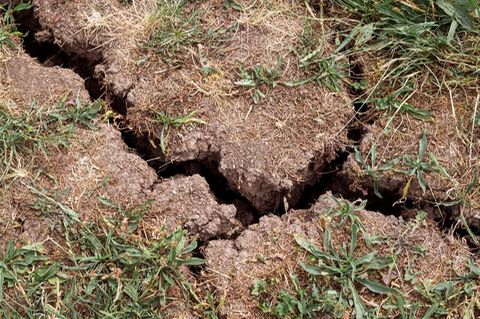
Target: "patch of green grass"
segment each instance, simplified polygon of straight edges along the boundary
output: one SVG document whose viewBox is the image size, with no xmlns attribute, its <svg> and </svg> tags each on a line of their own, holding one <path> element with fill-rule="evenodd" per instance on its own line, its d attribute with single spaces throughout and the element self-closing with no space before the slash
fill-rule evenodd
<svg viewBox="0 0 480 319">
<path fill-rule="evenodd" d="M 366 240 L 369 236 L 360 230 L 364 229 L 357 213 L 363 209 L 364 202 L 352 203 L 336 199 L 338 208 L 324 212 L 322 217 L 328 220 L 324 228 L 323 242 L 320 247 L 300 236 L 294 236 L 297 245 L 309 254 L 299 263 L 303 271 L 291 274 L 285 279 L 276 277 L 257 279 L 252 286 L 251 294 L 259 299 L 259 310 L 276 318 L 316 318 L 327 315 L 337 318 L 344 318 L 347 313 L 352 317 L 359 319 L 368 318 L 397 318 L 408 319 L 421 318 L 425 319 L 443 317 L 474 319 L 480 310 L 480 268 L 473 260 L 469 260 L 467 273 L 455 276 L 446 281 L 435 283 L 427 279 L 420 279 L 414 271 L 407 265 L 400 269 L 396 263 L 396 256 L 401 248 L 382 240 L 382 248 L 387 244 L 392 251 L 390 255 L 379 255 L 374 249 L 365 254 L 359 252 L 361 246 L 375 249 L 376 242 Z M 402 270 L 402 282 L 407 282 L 407 290 L 402 291 L 379 282 L 377 278 L 385 278 L 381 275 L 393 271 Z M 412 245 L 406 245 L 402 241 L 403 253 L 412 253 L 407 262 L 416 263 L 415 258 L 423 258 L 426 254 Z M 416 219 L 409 221 L 407 227 L 412 231 L 424 224 L 425 212 L 419 212 Z M 337 230 L 350 230 L 350 236 L 344 236 Z M 337 240 L 331 240 L 334 232 Z"/>
<path fill-rule="evenodd" d="M 377 110 L 382 111 L 389 115 L 394 116 L 399 112 L 410 116 L 418 120 L 425 121 L 430 121 L 432 118 L 432 112 L 427 110 L 417 108 L 412 105 L 408 103 L 402 98 L 408 91 L 409 94 L 409 89 L 402 89 L 397 91 L 390 95 L 385 96 L 380 98 L 371 98 L 361 102 L 366 103 L 371 103 L 375 106 Z"/>
<path fill-rule="evenodd" d="M 203 260 L 191 256 L 191 252 L 196 248 L 196 241 L 190 241 L 183 230 L 178 230 L 154 240 L 145 238 L 137 227 L 148 205 L 132 209 L 125 209 L 102 197 L 103 204 L 116 210 L 116 214 L 97 221 L 82 222 L 77 214 L 63 204 L 53 200 L 63 221 L 65 245 L 49 240 L 48 244 L 57 246 L 63 254 L 54 258 L 47 253 L 43 243 L 39 243 L 18 247 L 11 241 L 0 258 L 0 313 L 1 317 L 30 318 L 47 317 L 66 318 L 161 318 L 172 297 L 171 292 L 176 287 L 186 301 L 191 297 L 196 297 L 182 270 L 185 266 L 202 264 Z M 52 198 L 42 193 L 37 192 L 38 196 Z"/>
<path fill-rule="evenodd" d="M 219 319 L 218 313 L 218 309 L 223 306 L 224 300 L 222 297 L 219 302 L 217 306 L 214 294 L 207 290 L 206 295 L 206 300 L 203 302 L 199 304 L 201 309 L 202 308 L 203 308 L 203 312 L 204 318 L 213 319 Z"/>
<path fill-rule="evenodd" d="M 438 173 L 452 181 L 454 181 L 445 169 L 441 166 L 433 153 L 429 154 L 428 160 L 425 159 L 427 144 L 427 136 L 425 131 L 419 141 L 418 152 L 415 156 L 408 154 L 388 161 L 382 164 L 377 164 L 377 155 L 376 144 L 372 145 L 369 154 L 371 159 L 368 161 L 363 157 L 358 147 L 354 147 L 355 160 L 360 164 L 366 175 L 372 178 L 374 191 L 378 198 L 382 198 L 379 188 L 379 180 L 382 174 L 389 172 L 394 172 L 404 174 L 408 176 L 408 180 L 403 189 L 402 199 L 407 199 L 411 184 L 415 177 L 424 194 L 428 186 L 424 178 L 424 174 L 428 172 L 434 172 Z"/>
<path fill-rule="evenodd" d="M 310 242 L 298 237 L 295 238 L 296 243 L 311 254 L 309 263 L 301 263 L 301 267 L 311 276 L 329 277 L 341 287 L 339 295 L 339 300 L 345 300 L 352 299 L 357 318 L 364 318 L 368 309 L 360 297 L 356 287 L 356 284 L 364 287 L 376 294 L 397 294 L 396 290 L 369 278 L 373 272 L 387 267 L 392 263 L 391 259 L 379 256 L 374 251 L 365 255 L 359 256 L 356 252 L 359 229 L 358 223 L 353 223 L 351 229 L 350 242 L 342 244 L 340 248 L 334 248 L 331 242 L 330 232 L 327 227 L 324 232 L 324 241 L 322 250 L 318 249 L 315 245 Z"/>
<path fill-rule="evenodd" d="M 471 196 L 475 196 L 475 193 L 480 189 L 479 186 L 480 186 L 477 174 L 475 173 L 472 177 L 470 181 L 457 195 L 458 199 L 451 201 L 443 201 L 436 204 L 439 207 L 451 207 L 456 206 L 460 207 L 460 221 L 462 222 L 462 226 L 466 231 L 470 238 L 470 243 L 480 247 L 480 236 L 476 235 L 474 231 L 470 227 L 465 217 L 464 212 L 469 210 L 476 209 L 472 207 Z"/>
<path fill-rule="evenodd" d="M 156 113 L 154 119 L 156 123 L 162 124 L 162 127 L 160 137 L 160 145 L 161 149 L 164 154 L 166 153 L 167 143 L 169 132 L 171 127 L 178 128 L 184 125 L 191 124 L 195 124 L 206 125 L 207 123 L 200 119 L 195 117 L 196 112 L 195 111 L 185 115 L 175 117 L 165 113 Z"/>
<path fill-rule="evenodd" d="M 346 81 L 348 64 L 342 56 L 337 55 L 325 56 L 326 43 L 323 34 L 319 34 L 319 31 L 321 22 L 307 19 L 305 25 L 303 33 L 299 37 L 299 42 L 293 50 L 298 57 L 299 68 L 307 74 L 306 78 L 286 81 L 284 84 L 289 87 L 301 86 L 311 82 L 315 82 L 324 86 L 333 91 L 338 92 L 342 90 L 342 82 Z"/>
<path fill-rule="evenodd" d="M 331 314 L 336 318 L 340 318 L 345 312 L 344 304 L 339 300 L 340 296 L 338 290 L 330 289 L 324 291 L 319 288 L 315 282 L 311 282 L 311 286 L 306 287 L 300 283 L 298 276 L 295 274 L 290 274 L 289 282 L 291 289 L 283 289 L 276 294 L 273 303 L 266 297 L 271 294 L 270 287 L 279 284 L 273 279 L 268 281 L 264 280 L 259 280 L 255 281 L 254 286 L 251 292 L 252 295 L 260 298 L 260 302 L 259 307 L 263 313 L 270 314 L 277 318 L 316 318 L 321 314 L 327 313 Z"/>
<path fill-rule="evenodd" d="M 424 299 L 424 304 L 420 304 L 419 301 L 409 302 L 403 298 L 400 301 L 399 305 L 402 310 L 402 318 L 418 318 L 420 314 L 419 306 L 423 306 L 424 310 L 423 318 L 452 317 L 452 318 L 459 317 L 472 319 L 477 317 L 478 312 L 480 309 L 480 298 L 478 294 L 480 290 L 479 280 L 480 278 L 480 269 L 471 258 L 468 262 L 468 270 L 465 274 L 454 277 L 449 280 L 434 284 L 432 280 L 425 279 L 420 280 L 415 273 L 405 273 L 404 279 L 412 284 L 415 290 Z M 407 316 L 408 311 L 411 315 Z"/>
<path fill-rule="evenodd" d="M 260 103 L 262 99 L 266 96 L 262 91 L 262 86 L 265 87 L 275 88 L 278 84 L 278 81 L 280 76 L 278 72 L 274 69 L 261 65 L 257 65 L 252 68 L 250 72 L 244 67 L 240 67 L 240 75 L 241 79 L 233 83 L 238 86 L 249 88 L 253 90 L 251 94 L 254 102 L 256 104 Z"/>
<path fill-rule="evenodd" d="M 49 108 L 41 106 L 34 102 L 27 108 L 18 114 L 14 114 L 5 106 L 0 106 L 0 147 L 1 164 L 0 169 L 0 181 L 3 182 L 8 179 L 13 178 L 19 174 L 18 170 L 23 169 L 28 163 L 28 161 L 39 155 L 47 155 L 48 147 L 53 146 L 64 146 L 68 145 L 68 139 L 72 134 L 75 128 L 80 125 L 87 128 L 94 129 L 93 121 L 101 109 L 101 103 L 84 104 L 78 99 L 73 103 L 69 104 L 66 99 L 62 99 L 56 106 Z"/>
<path fill-rule="evenodd" d="M 203 42 L 206 36 L 206 34 L 200 26 L 200 16 L 198 11 L 193 11 L 189 12 L 186 7 L 188 1 L 184 0 L 157 0 L 157 9 L 152 17 L 153 25 L 153 31 L 146 46 L 152 49 L 155 53 L 163 57 L 167 63 L 172 64 L 178 63 L 178 55 L 183 49 L 195 44 Z"/>
<path fill-rule="evenodd" d="M 285 85 L 289 87 L 301 86 L 311 82 L 315 82 L 324 86 L 335 92 L 340 92 L 342 89 L 342 83 L 346 76 L 344 71 L 345 69 L 345 64 L 339 65 L 342 61 L 334 57 L 324 57 L 320 55 L 320 52 L 315 51 L 300 59 L 300 68 L 305 70 L 310 75 L 306 78 L 299 80 L 292 80 L 284 82 Z"/>
<path fill-rule="evenodd" d="M 371 293 L 392 296 L 396 296 L 399 292 L 373 279 L 381 269 L 392 266 L 392 258 L 380 256 L 374 251 L 363 255 L 358 253 L 358 244 L 363 240 L 367 246 L 371 243 L 365 240 L 366 233 L 361 222 L 354 213 L 363 209 L 364 202 L 358 206 L 344 201 L 337 201 L 339 208 L 333 212 L 328 212 L 324 217 L 333 220 L 324 228 L 323 245 L 321 249 L 311 242 L 299 236 L 294 237 L 296 242 L 308 255 L 305 262 L 299 262 L 307 277 L 307 281 L 300 282 L 298 275 L 292 274 L 290 279 L 291 287 L 280 291 L 272 297 L 269 287 L 275 285 L 275 279 L 256 281 L 252 291 L 253 295 L 260 298 L 260 307 L 263 312 L 271 314 L 278 318 L 315 318 L 319 315 L 327 313 L 332 315 L 336 318 L 341 318 L 353 305 L 357 319 L 369 317 L 371 313 L 359 294 L 358 289 L 368 289 Z M 332 242 L 331 228 L 343 228 L 346 226 L 350 228 L 350 237 L 335 247 Z"/>
<path fill-rule="evenodd" d="M 238 31 L 240 25 L 238 20 L 227 26 L 221 26 L 214 28 L 207 26 L 207 23 L 201 20 L 209 13 L 195 8 L 195 2 L 184 0 L 157 0 L 156 10 L 152 14 L 150 18 L 150 34 L 148 40 L 143 43 L 143 46 L 158 55 L 168 65 L 172 67 L 179 67 L 183 61 L 186 53 L 195 51 L 197 53 L 196 45 L 201 44 L 205 46 L 214 47 L 224 42 L 229 41 Z M 235 10 L 242 11 L 241 6 L 234 1 L 224 1 L 223 5 L 225 9 L 231 8 Z M 149 57 L 144 57 L 136 63 L 143 64 Z"/>
<path fill-rule="evenodd" d="M 478 82 L 480 59 L 480 42 L 478 2 L 474 0 L 459 1 L 429 0 L 402 1 L 380 0 L 371 1 L 363 0 L 336 0 L 335 2 L 344 10 L 351 12 L 358 20 L 352 24 L 344 40 L 336 51 L 347 55 L 361 53 L 374 54 L 375 58 L 384 60 L 381 81 L 394 87 L 402 84 L 406 81 L 423 76 L 431 78 L 433 82 L 440 85 L 444 81 L 449 81 L 466 86 L 473 85 Z"/>
<path fill-rule="evenodd" d="M 13 16 L 14 14 L 31 8 L 30 2 L 25 3 L 21 2 L 15 5 L 10 1 L 7 7 L 4 5 L 0 4 L 0 18 L 1 16 L 0 25 L 0 49 L 5 46 L 12 48 L 16 46 L 15 38 L 20 38 L 24 35 L 17 30 Z"/>
</svg>

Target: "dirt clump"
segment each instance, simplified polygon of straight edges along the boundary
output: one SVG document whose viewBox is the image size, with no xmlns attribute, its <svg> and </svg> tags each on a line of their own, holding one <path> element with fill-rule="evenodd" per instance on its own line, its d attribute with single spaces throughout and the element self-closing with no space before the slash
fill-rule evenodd
<svg viewBox="0 0 480 319">
<path fill-rule="evenodd" d="M 121 98 L 128 107 L 127 125 L 141 136 L 148 136 L 149 156 L 177 162 L 206 158 L 217 161 L 221 172 L 228 180 L 231 187 L 236 189 L 260 211 L 273 211 L 282 207 L 284 202 L 295 204 L 304 186 L 315 182 L 324 168 L 348 142 L 345 127 L 353 115 L 348 94 L 337 92 L 320 80 L 310 80 L 303 85 L 288 84 L 318 75 L 308 73 L 299 64 L 299 57 L 294 51 L 305 31 L 305 22 L 311 14 L 305 6 L 287 1 L 258 3 L 250 1 L 240 1 L 243 11 L 223 7 L 215 2 L 190 3 L 174 12 L 180 16 L 173 18 L 161 11 L 169 8 L 167 4 L 156 6 L 148 1 L 137 6 L 119 6 L 107 1 L 105 5 L 109 10 L 98 10 L 98 28 L 89 23 L 93 6 L 76 4 L 80 11 L 73 10 L 72 4 L 61 5 L 56 1 L 43 1 L 34 8 L 43 29 L 51 29 L 58 43 L 79 42 L 78 35 L 84 33 L 83 46 L 93 37 L 101 42 L 98 46 L 103 51 L 104 63 L 96 68 L 97 76 L 102 77 L 105 85 L 113 95 Z M 169 37 L 168 28 L 177 22 L 168 19 L 190 19 L 195 36 L 185 35 L 184 42 L 170 49 L 178 53 L 173 61 L 162 43 L 155 42 L 158 37 Z M 66 25 L 53 19 L 61 10 L 73 13 Z M 82 26 L 76 37 L 65 34 L 71 25 L 74 21 Z M 323 49 L 318 55 L 319 60 L 331 50 L 326 40 Z M 186 119 L 183 125 L 171 125 L 168 121 Z M 192 117 L 208 124 L 188 123 Z M 134 39 L 130 34 L 133 23 L 137 32 Z M 71 45 L 67 45 L 65 50 L 72 50 Z"/>
<path fill-rule="evenodd" d="M 85 90 L 83 80 L 79 77 L 69 70 L 57 67 L 49 68 L 45 68 L 38 63 L 21 50 L 10 50 L 6 53 L 2 53 L 1 66 L 0 70 L 1 78 L 2 92 L 5 97 L 19 104 L 30 104 L 33 100 L 39 104 L 56 103 L 60 98 L 68 95 L 72 98 L 80 97 L 84 101 L 89 101 L 89 93 Z"/>
<path fill-rule="evenodd" d="M 230 235 L 241 227 L 235 218 L 236 210 L 233 205 L 222 205 L 218 204 L 206 181 L 198 175 L 190 177 L 174 177 L 165 181 L 159 180 L 154 170 L 137 155 L 129 151 L 121 139 L 121 134 L 111 126 L 98 123 L 95 130 L 79 127 L 69 140 L 67 147 L 49 147 L 46 154 L 28 154 L 23 162 L 26 166 L 9 180 L 2 192 L 2 242 L 15 238 L 30 241 L 40 241 L 49 235 L 54 222 L 46 211 L 32 209 L 40 199 L 51 198 L 52 204 L 65 202 L 85 220 L 94 220 L 111 214 L 111 207 L 102 207 L 98 201 L 98 196 L 105 198 L 123 207 L 133 207 L 149 202 L 151 209 L 145 217 L 151 222 L 149 229 L 159 231 L 165 226 L 169 232 L 178 227 L 186 227 L 203 239 L 217 236 Z M 78 75 L 67 69 L 43 67 L 23 53 L 17 52 L 8 56 L 2 66 L 2 83 L 5 93 L 2 99 L 12 112 L 20 112 L 29 108 L 32 100 L 45 109 L 63 99 L 75 101 L 76 97 L 84 103 L 89 103 L 88 94 L 83 87 L 83 82 Z M 29 157 L 33 157 L 31 163 L 25 160 Z"/>
</svg>

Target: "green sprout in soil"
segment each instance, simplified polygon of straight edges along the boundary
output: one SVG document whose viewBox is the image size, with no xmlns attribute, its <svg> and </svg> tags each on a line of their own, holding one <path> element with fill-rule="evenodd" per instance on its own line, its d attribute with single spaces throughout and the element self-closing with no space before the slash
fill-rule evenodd
<svg viewBox="0 0 480 319">
<path fill-rule="evenodd" d="M 242 78 L 234 83 L 239 86 L 253 89 L 252 97 L 255 104 L 260 103 L 262 99 L 266 96 L 262 91 L 262 86 L 270 87 L 271 88 L 275 88 L 278 84 L 279 73 L 275 70 L 271 68 L 261 65 L 257 65 L 249 72 L 243 67 L 240 68 L 240 77 Z"/>
<path fill-rule="evenodd" d="M 299 68 L 305 72 L 306 76 L 305 78 L 290 80 L 283 83 L 288 87 L 292 87 L 304 85 L 311 82 L 315 82 L 324 86 L 335 92 L 341 91 L 343 82 L 348 74 L 346 70 L 348 66 L 347 63 L 343 62 L 344 58 L 337 55 L 325 56 L 325 49 L 326 45 L 324 36 L 320 30 L 322 30 L 321 22 L 307 18 L 303 32 L 299 37 L 298 44 L 292 49 L 298 58 L 298 62 Z"/>
<path fill-rule="evenodd" d="M 376 106 L 376 110 L 383 111 L 390 115 L 394 115 L 399 112 L 402 114 L 406 114 L 418 120 L 424 121 L 428 121 L 432 119 L 432 112 L 430 111 L 417 108 L 403 100 L 402 101 L 401 96 L 407 92 L 404 90 L 399 90 L 393 94 L 380 98 L 372 98 L 361 102 L 366 103 L 371 103 Z"/>
<path fill-rule="evenodd" d="M 161 149 L 164 154 L 166 153 L 167 143 L 169 132 L 171 127 L 178 128 L 184 125 L 191 124 L 195 124 L 206 125 L 207 122 L 195 117 L 196 112 L 195 111 L 186 115 L 180 116 L 175 117 L 165 113 L 156 113 L 154 120 L 157 123 L 162 124 L 162 127 L 160 137 L 160 145 Z"/>
<path fill-rule="evenodd" d="M 431 153 L 428 161 L 424 161 L 425 154 L 427 146 L 427 136 L 425 132 L 424 132 L 419 142 L 418 148 L 418 152 L 415 158 L 410 155 L 405 155 L 403 159 L 403 164 L 409 169 L 398 171 L 410 176 L 403 190 L 403 198 L 407 197 L 412 180 L 415 176 L 424 194 L 427 189 L 427 184 L 422 175 L 426 172 L 438 172 L 451 179 L 451 178 L 444 168 L 439 164 L 437 158 Z"/>
<path fill-rule="evenodd" d="M 309 75 L 307 78 L 299 80 L 293 80 L 284 82 L 285 85 L 289 87 L 301 86 L 311 82 L 315 82 L 324 86 L 333 91 L 338 92 L 342 90 L 342 82 L 345 77 L 345 74 L 343 70 L 344 66 L 342 64 L 340 67 L 337 58 L 333 57 L 322 57 L 320 51 L 315 51 L 300 59 L 300 68 L 305 70 Z"/>
<path fill-rule="evenodd" d="M 400 162 L 400 159 L 393 159 L 382 164 L 377 162 L 377 154 L 376 145 L 374 144 L 371 149 L 369 153 L 370 157 L 370 161 L 369 161 L 363 157 L 358 147 L 355 147 L 354 150 L 355 159 L 362 167 L 365 172 L 373 181 L 374 192 L 377 197 L 383 198 L 379 190 L 379 182 L 380 174 L 392 170 L 394 166 Z"/>
<path fill-rule="evenodd" d="M 194 44 L 203 42 L 204 31 L 199 27 L 200 17 L 198 11 L 187 12 L 185 6 L 188 1 L 182 0 L 159 0 L 157 3 L 157 11 L 152 15 L 154 29 L 147 43 L 147 47 L 153 49 L 155 53 L 165 58 L 168 63 L 175 63 L 178 59 L 178 55 L 183 48 L 190 46 Z"/>
</svg>

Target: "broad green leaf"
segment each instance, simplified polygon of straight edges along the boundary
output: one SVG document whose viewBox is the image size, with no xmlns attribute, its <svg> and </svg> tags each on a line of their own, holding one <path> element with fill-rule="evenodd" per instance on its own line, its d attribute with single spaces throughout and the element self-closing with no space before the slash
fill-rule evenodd
<svg viewBox="0 0 480 319">
<path fill-rule="evenodd" d="M 357 245 L 358 233 L 359 230 L 358 225 L 356 222 L 353 222 L 351 228 L 351 238 L 350 242 L 349 255 L 350 257 L 353 256 L 355 249 Z"/>
<path fill-rule="evenodd" d="M 357 47 L 363 46 L 365 44 L 370 41 L 375 31 L 376 25 L 375 23 L 371 23 L 360 27 L 359 30 L 358 35 L 356 39 L 356 43 L 355 43 Z"/>
<path fill-rule="evenodd" d="M 383 197 L 380 192 L 379 189 L 379 182 L 377 178 L 373 177 L 374 189 L 374 194 L 379 198 L 383 198 Z"/>
<path fill-rule="evenodd" d="M 288 87 L 295 87 L 302 86 L 306 84 L 315 80 L 317 78 L 315 77 L 310 77 L 305 79 L 296 81 L 295 80 L 289 81 L 287 81 L 283 82 L 284 85 Z"/>
<path fill-rule="evenodd" d="M 303 262 L 300 262 L 300 265 L 304 271 L 305 270 L 308 273 L 315 276 L 325 275 L 329 273 L 325 271 L 325 268 L 317 266 L 307 264 Z"/>
<path fill-rule="evenodd" d="M 26 10 L 31 8 L 32 6 L 33 5 L 29 2 L 25 3 L 21 3 L 15 6 L 13 10 L 14 11 L 16 12 Z"/>
<path fill-rule="evenodd" d="M 354 260 L 354 263 L 358 266 L 360 266 L 364 264 L 372 262 L 376 257 L 376 253 L 375 251 L 368 254 Z"/>
<path fill-rule="evenodd" d="M 333 248 L 331 240 L 331 234 L 329 229 L 327 228 L 325 228 L 323 238 L 323 243 L 325 250 L 329 252 L 333 251 Z"/>
<path fill-rule="evenodd" d="M 376 144 L 374 144 L 371 149 L 371 165 L 374 166 L 376 162 L 377 150 Z"/>
<path fill-rule="evenodd" d="M 355 309 L 356 319 L 364 319 L 367 313 L 366 308 L 357 291 L 352 281 L 348 279 L 348 284 L 350 291 L 351 291 Z"/>
<path fill-rule="evenodd" d="M 1 266 L 0 269 L 0 303 L 4 302 L 3 301 L 4 291 L 3 293 L 4 279 L 5 281 L 4 274 L 4 270 Z"/>
<path fill-rule="evenodd" d="M 435 303 L 427 310 L 422 318 L 423 319 L 428 319 L 432 317 L 432 315 L 434 315 L 437 310 L 439 306 L 437 303 Z"/>
<path fill-rule="evenodd" d="M 447 37 L 447 43 L 450 44 L 452 40 L 455 35 L 458 26 L 458 22 L 456 20 L 452 20 Z"/>
<path fill-rule="evenodd" d="M 201 265 L 205 264 L 205 260 L 201 258 L 196 257 L 192 257 L 186 260 L 179 260 L 179 263 L 183 265 L 194 266 Z"/>
<path fill-rule="evenodd" d="M 329 259 L 332 257 L 322 252 L 312 243 L 298 236 L 295 236 L 294 238 L 297 244 L 301 247 L 309 252 L 316 257 L 324 259 Z"/>
<path fill-rule="evenodd" d="M 425 131 L 424 130 L 422 137 L 419 142 L 419 147 L 417 160 L 420 162 L 423 158 L 424 157 L 427 145 L 427 136 Z"/>
<path fill-rule="evenodd" d="M 234 82 L 235 85 L 246 87 L 250 87 L 251 88 L 256 87 L 256 84 L 254 80 L 250 79 L 244 79 Z"/>
<path fill-rule="evenodd" d="M 448 15 L 454 19 L 467 30 L 472 30 L 474 27 L 472 18 L 470 15 L 470 11 L 473 11 L 474 6 L 469 5 L 469 1 L 464 1 L 442 0 L 436 0 L 436 4 Z"/>
<path fill-rule="evenodd" d="M 364 162 L 362 156 L 358 147 L 356 145 L 354 148 L 355 159 L 358 163 L 363 164 L 364 164 Z"/>
<path fill-rule="evenodd" d="M 357 278 L 357 280 L 356 281 L 363 285 L 371 291 L 375 293 L 382 294 L 396 294 L 399 292 L 398 291 L 392 288 L 386 286 L 378 282 L 367 279 Z"/>
<path fill-rule="evenodd" d="M 478 277 L 480 277 L 480 266 L 475 264 L 475 262 L 470 257 L 468 264 L 469 270 Z"/>
<path fill-rule="evenodd" d="M 424 194 L 425 193 L 427 189 L 427 185 L 425 180 L 424 180 L 422 171 L 421 170 L 417 170 L 416 173 L 417 179 L 422 190 Z"/>
</svg>

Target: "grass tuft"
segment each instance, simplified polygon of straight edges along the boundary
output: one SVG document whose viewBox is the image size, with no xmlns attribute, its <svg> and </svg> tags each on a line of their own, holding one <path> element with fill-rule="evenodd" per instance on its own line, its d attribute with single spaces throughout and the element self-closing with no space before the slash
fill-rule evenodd
<svg viewBox="0 0 480 319">
<path fill-rule="evenodd" d="M 0 175 L 0 182 L 4 182 L 18 175 L 19 170 L 26 166 L 25 159 L 32 159 L 39 155 L 47 155 L 48 147 L 53 146 L 66 146 L 68 143 L 68 139 L 72 134 L 75 128 L 80 125 L 91 129 L 95 128 L 93 122 L 101 108 L 101 103 L 97 102 L 90 104 L 82 104 L 79 98 L 74 102 L 68 101 L 64 98 L 57 105 L 52 108 L 48 108 L 41 106 L 34 102 L 19 114 L 14 114 L 5 106 L 0 106 L 0 121 L 2 124 L 0 127 L 0 154 L 1 158 Z"/>
<path fill-rule="evenodd" d="M 94 222 L 82 222 L 63 204 L 55 202 L 59 216 L 62 216 L 65 244 L 49 242 L 60 247 L 64 254 L 63 258 L 55 258 L 46 251 L 44 243 L 38 243 L 20 247 L 10 242 L 0 259 L 0 313 L 1 317 L 32 318 L 44 317 L 65 318 L 160 318 L 172 297 L 172 288 L 177 287 L 180 293 L 177 298 L 184 296 L 185 300 L 192 296 L 196 297 L 182 270 L 185 266 L 203 264 L 203 260 L 190 256 L 197 245 L 195 241 L 190 241 L 184 231 L 180 229 L 152 241 L 144 238 L 138 228 L 144 213 L 148 208 L 148 204 L 132 209 L 125 209 L 105 198 L 101 198 L 101 203 L 116 210 L 116 215 Z"/>
<path fill-rule="evenodd" d="M 14 14 L 31 8 L 30 2 L 23 3 L 23 1 L 14 5 L 10 0 L 7 7 L 4 5 L 0 4 L 0 50 L 5 46 L 11 48 L 13 48 L 17 46 L 15 39 L 22 38 L 23 34 L 17 30 L 14 18 Z"/>
<path fill-rule="evenodd" d="M 377 0 L 373 1 L 357 0 L 335 0 L 337 4 L 359 18 L 346 34 L 345 40 L 340 45 L 336 52 L 344 51 L 347 55 L 362 53 L 372 54 L 378 59 L 386 62 L 379 71 L 383 74 L 382 81 L 386 81 L 394 87 L 417 78 L 419 74 L 433 79 L 433 82 L 452 81 L 466 86 L 473 85 L 478 81 L 480 61 L 480 34 L 478 27 L 480 20 L 477 12 L 479 7 L 478 2 L 471 0 L 454 2 L 425 0 L 405 1 Z"/>
</svg>

